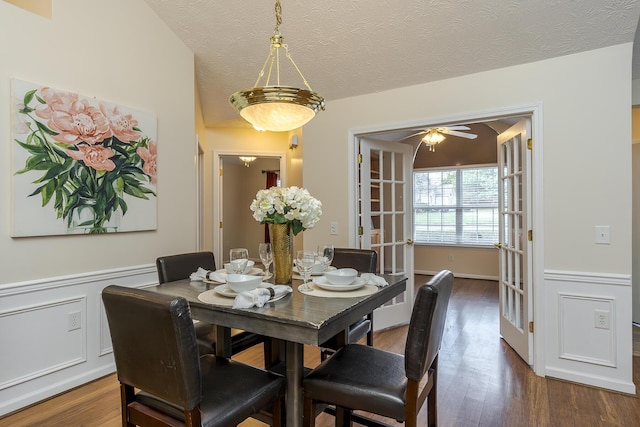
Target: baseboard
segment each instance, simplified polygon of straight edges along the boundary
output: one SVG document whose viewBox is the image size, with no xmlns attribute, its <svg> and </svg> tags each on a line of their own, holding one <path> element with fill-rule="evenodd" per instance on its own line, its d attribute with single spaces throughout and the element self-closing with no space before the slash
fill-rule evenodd
<svg viewBox="0 0 640 427">
<path fill-rule="evenodd" d="M 630 394 L 635 396 L 636 392 L 635 385 L 631 382 L 626 382 L 613 380 L 610 378 L 604 378 L 586 374 L 582 372 L 576 372 L 546 367 L 545 372 L 545 376 L 558 379 L 609 390 L 619 391 L 618 392 Z"/>
<path fill-rule="evenodd" d="M 68 378 L 64 381 L 58 382 L 44 387 L 29 393 L 23 394 L 16 397 L 0 403 L 0 418 L 7 416 L 14 412 L 25 409 L 27 407 L 39 403 L 44 400 L 48 399 L 77 387 L 85 384 L 115 372 L 115 363 L 97 368 L 91 371 L 87 371 L 74 377 Z"/>
<path fill-rule="evenodd" d="M 481 280 L 486 280 L 497 281 L 500 279 L 496 276 L 479 275 L 467 273 L 458 273 L 454 271 L 454 277 L 459 278 L 463 278 Z M 433 276 L 440 271 L 414 270 L 414 274 L 427 275 Z"/>
</svg>

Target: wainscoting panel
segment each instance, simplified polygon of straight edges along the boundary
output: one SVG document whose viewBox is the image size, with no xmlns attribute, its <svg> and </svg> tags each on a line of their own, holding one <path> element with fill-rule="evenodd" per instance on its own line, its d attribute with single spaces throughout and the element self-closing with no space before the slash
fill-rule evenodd
<svg viewBox="0 0 640 427">
<path fill-rule="evenodd" d="M 13 368 L 0 370 L 0 390 L 19 384 L 86 361 L 86 328 L 84 320 L 86 316 L 86 295 L 76 298 L 49 302 L 0 312 L 0 328 L 8 341 L 14 344 L 10 347 L 4 345 L 0 355 L 0 366 Z M 73 315 L 73 326 L 68 320 Z M 49 349 L 45 353 L 42 349 Z"/>
<path fill-rule="evenodd" d="M 632 332 L 631 315 L 631 275 L 562 271 L 545 271 L 545 305 L 546 315 L 544 320 L 545 346 L 545 374 L 548 376 L 627 393 L 635 393 L 635 387 L 632 380 Z"/>
<path fill-rule="evenodd" d="M 616 368 L 616 348 L 615 344 L 616 326 L 609 321 L 607 328 L 596 326 L 596 314 L 601 313 L 609 317 L 615 313 L 615 299 L 609 298 L 588 297 L 563 293 L 559 293 L 559 317 L 560 321 L 559 354 L 560 358 L 612 367 Z"/>
<path fill-rule="evenodd" d="M 34 281 L 0 285 L 0 367 L 0 416 L 37 402 L 115 371 L 108 326 L 101 299 L 101 290 L 112 283 L 132 287 L 143 287 L 157 283 L 157 275 L 154 264 Z"/>
</svg>

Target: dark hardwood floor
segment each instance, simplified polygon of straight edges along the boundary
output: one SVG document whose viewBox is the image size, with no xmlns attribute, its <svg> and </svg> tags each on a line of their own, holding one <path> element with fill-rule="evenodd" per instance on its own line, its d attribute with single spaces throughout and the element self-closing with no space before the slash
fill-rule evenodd
<svg viewBox="0 0 640 427">
<path fill-rule="evenodd" d="M 456 279 L 448 313 L 446 329 L 441 348 L 438 390 L 438 418 L 440 427 L 501 426 L 559 427 L 564 426 L 640 426 L 640 401 L 637 395 L 627 395 L 536 376 L 532 371 L 499 336 L 498 292 L 496 282 L 470 279 Z M 114 374 L 0 419 L 0 427 L 42 426 L 120 426 L 120 418 L 118 385 Z M 399 353 L 403 353 L 407 326 L 375 333 L 375 346 Z M 256 349 L 249 349 L 236 357 L 247 363 L 260 365 L 262 353 Z M 305 365 L 311 367 L 319 363 L 319 350 L 308 346 L 305 350 Z M 333 417 L 322 413 L 316 423 L 319 427 L 333 425 Z M 634 383 L 640 384 L 640 359 L 634 356 Z M 240 424 L 245 427 L 264 425 L 252 419 Z M 426 421 L 426 404 L 419 416 L 423 426 Z M 428 281 L 428 276 L 416 276 L 416 285 Z"/>
</svg>

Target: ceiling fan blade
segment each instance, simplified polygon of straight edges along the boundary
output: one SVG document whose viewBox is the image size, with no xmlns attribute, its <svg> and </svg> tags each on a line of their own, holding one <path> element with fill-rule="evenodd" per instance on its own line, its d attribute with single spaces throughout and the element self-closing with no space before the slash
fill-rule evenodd
<svg viewBox="0 0 640 427">
<path fill-rule="evenodd" d="M 463 132 L 447 130 L 448 131 L 442 131 L 442 133 L 445 133 L 454 136 L 470 139 L 476 139 L 477 137 L 477 135 L 473 134 L 463 133 Z"/>
<path fill-rule="evenodd" d="M 398 142 L 414 137 L 420 135 L 427 133 L 426 129 L 425 131 L 421 131 L 404 137 L 398 140 Z"/>
<path fill-rule="evenodd" d="M 469 130 L 471 129 L 467 126 L 461 125 L 457 125 L 455 126 L 443 126 L 440 128 L 438 129 L 449 130 L 457 131 L 464 130 Z"/>
</svg>

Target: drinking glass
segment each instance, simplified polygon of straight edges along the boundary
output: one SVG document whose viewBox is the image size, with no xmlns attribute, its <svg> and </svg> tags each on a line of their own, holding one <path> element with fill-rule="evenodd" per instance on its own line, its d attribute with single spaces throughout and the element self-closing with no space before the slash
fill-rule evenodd
<svg viewBox="0 0 640 427">
<path fill-rule="evenodd" d="M 272 248 L 270 243 L 259 243 L 259 254 L 261 261 L 265 267 L 265 271 L 264 278 L 265 280 L 271 277 L 269 269 L 272 262 L 273 258 Z"/>
<path fill-rule="evenodd" d="M 242 274 L 247 266 L 248 258 L 248 250 L 244 248 L 235 248 L 230 250 L 230 262 L 233 273 L 238 274 Z"/>
<path fill-rule="evenodd" d="M 317 259 L 317 255 L 315 252 L 304 250 L 299 250 L 296 255 L 296 265 L 298 272 L 303 276 L 303 281 L 302 290 L 309 291 L 313 289 L 310 285 L 307 284 L 312 270 L 315 264 Z"/>
<path fill-rule="evenodd" d="M 333 260 L 334 256 L 334 246 L 329 244 L 325 244 L 323 245 L 319 245 L 317 249 L 318 257 L 319 261 L 323 264 L 323 271 L 327 271 Z"/>
</svg>

